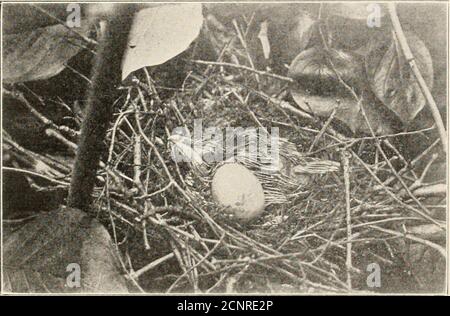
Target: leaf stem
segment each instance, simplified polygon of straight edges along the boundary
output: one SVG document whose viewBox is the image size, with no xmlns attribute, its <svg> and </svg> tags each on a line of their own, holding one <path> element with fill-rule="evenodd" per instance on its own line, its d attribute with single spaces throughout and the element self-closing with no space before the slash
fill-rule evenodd
<svg viewBox="0 0 450 316">
<path fill-rule="evenodd" d="M 390 16 L 394 30 L 401 48 L 406 59 L 417 81 L 431 111 L 437 127 L 440 137 L 444 152 L 447 153 L 447 133 L 442 120 L 439 110 L 433 97 L 417 65 L 404 33 L 402 28 L 397 14 L 396 7 L 394 3 L 387 4 Z"/>
</svg>

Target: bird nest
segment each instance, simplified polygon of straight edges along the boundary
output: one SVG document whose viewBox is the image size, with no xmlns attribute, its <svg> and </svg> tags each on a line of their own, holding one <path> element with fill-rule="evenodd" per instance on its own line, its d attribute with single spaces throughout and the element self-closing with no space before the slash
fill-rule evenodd
<svg viewBox="0 0 450 316">
<path fill-rule="evenodd" d="M 106 166 L 102 175 L 103 186 L 96 189 L 97 217 L 108 226 L 121 253 L 121 264 L 137 290 L 149 292 L 200 292 L 204 293 L 227 292 L 339 292 L 374 289 L 367 287 L 367 267 L 375 262 L 381 265 L 395 266 L 404 251 L 406 236 L 402 227 L 411 224 L 436 222 L 414 200 L 401 197 L 390 188 L 410 170 L 409 165 L 394 169 L 393 164 L 402 157 L 394 147 L 388 150 L 385 159 L 378 160 L 372 156 L 381 140 L 375 137 L 350 138 L 337 131 L 332 125 L 303 113 L 289 103 L 265 94 L 265 87 L 280 85 L 280 78 L 265 77 L 245 70 L 225 67 L 195 65 L 185 79 L 181 89 L 160 88 L 148 75 L 141 79 L 135 77 L 126 95 L 120 102 L 107 141 L 109 148 Z M 244 223 L 235 219 L 214 201 L 211 191 L 211 178 L 218 163 L 205 165 L 174 161 L 172 157 L 174 144 L 171 140 L 173 128 L 182 127 L 192 130 L 195 119 L 203 119 L 203 126 L 279 128 L 280 135 L 288 145 L 284 153 L 297 167 L 306 166 L 302 161 L 317 161 L 321 169 L 320 161 L 333 161 L 331 169 L 324 172 L 303 172 L 308 175 L 307 183 L 299 182 L 296 174 L 273 173 L 263 181 L 264 193 L 272 199 L 260 217 Z M 438 251 L 442 248 L 431 242 L 431 249 Z M 417 237 L 415 242 L 424 243 L 428 241 Z"/>
</svg>

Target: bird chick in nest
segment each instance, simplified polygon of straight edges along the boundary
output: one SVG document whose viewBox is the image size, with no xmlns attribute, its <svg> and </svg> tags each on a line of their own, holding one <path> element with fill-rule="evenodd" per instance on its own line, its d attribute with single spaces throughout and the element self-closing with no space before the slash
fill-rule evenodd
<svg viewBox="0 0 450 316">
<path fill-rule="evenodd" d="M 192 172 L 198 176 L 208 178 L 212 177 L 217 169 L 225 163 L 239 163 L 254 173 L 260 182 L 264 190 L 265 200 L 266 205 L 286 203 L 293 197 L 304 191 L 314 176 L 338 171 L 341 166 L 338 162 L 316 158 L 307 157 L 298 151 L 296 145 L 286 139 L 259 131 L 259 133 L 251 133 L 252 129 L 245 129 L 228 133 L 223 137 L 193 139 L 188 130 L 183 130 L 173 134 L 169 138 L 171 145 L 173 159 L 178 162 L 187 162 L 190 166 Z"/>
</svg>

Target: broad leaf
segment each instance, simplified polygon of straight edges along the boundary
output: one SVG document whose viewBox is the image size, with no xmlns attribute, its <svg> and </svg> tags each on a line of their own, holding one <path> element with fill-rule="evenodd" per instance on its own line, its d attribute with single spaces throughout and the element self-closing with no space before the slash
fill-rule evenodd
<svg viewBox="0 0 450 316">
<path fill-rule="evenodd" d="M 342 17 L 350 19 L 367 20 L 371 14 L 377 14 L 379 18 L 383 17 L 386 13 L 386 11 L 381 4 L 372 3 L 368 2 L 364 3 L 364 2 L 359 4 L 351 3 L 339 3 L 327 4 L 325 8 L 328 14 Z"/>
<path fill-rule="evenodd" d="M 3 82 L 8 83 L 13 83 L 47 79 L 60 73 L 64 68 L 69 59 L 78 53 L 81 49 L 82 42 L 79 37 L 60 24 L 15 34 L 8 34 L 3 36 Z M 83 32 L 82 28 L 77 28 L 77 32 Z"/>
<path fill-rule="evenodd" d="M 353 55 L 343 51 L 331 49 L 329 57 L 322 48 L 314 47 L 301 52 L 293 61 L 289 69 L 289 76 L 296 80 L 291 87 L 291 93 L 294 100 L 304 111 L 323 117 L 329 117 L 336 108 L 335 118 L 347 125 L 354 132 L 371 132 L 361 110 L 362 105 L 372 128 L 376 134 L 386 134 L 391 132 L 389 120 L 381 110 L 373 101 L 360 84 L 363 80 L 363 70 L 360 61 Z M 358 98 L 358 101 L 350 91 L 349 88 L 353 89 Z M 361 97 L 362 102 L 358 102 Z"/>
<path fill-rule="evenodd" d="M 69 7 L 67 3 L 41 3 L 37 4 L 23 3 L 19 3 L 3 3 L 2 8 L 3 9 L 2 16 L 2 30 L 3 34 L 17 34 L 22 32 L 35 30 L 38 28 L 45 27 L 58 24 L 54 18 L 65 21 L 73 11 L 73 7 Z M 49 16 L 35 7 L 37 6 L 49 14 Z M 84 10 L 81 9 L 80 11 L 82 18 L 83 16 Z"/>
<path fill-rule="evenodd" d="M 385 8 L 382 4 L 372 3 L 362 3 L 358 4 L 354 3 L 332 3 L 324 5 L 324 14 L 327 18 L 324 27 L 325 32 L 332 42 L 333 47 L 351 50 L 357 50 L 365 46 L 368 42 L 373 40 L 374 33 L 377 33 L 389 27 L 389 23 Z"/>
<path fill-rule="evenodd" d="M 3 259 L 4 275 L 4 287 L 6 291 L 15 292 L 49 292 L 53 293 L 68 292 L 96 293 L 113 292 L 128 292 L 125 279 L 121 274 L 116 253 L 108 233 L 103 226 L 80 210 L 68 208 L 61 208 L 57 210 L 41 214 L 34 220 L 29 222 L 13 233 L 4 237 Z M 67 286 L 67 279 L 72 280 L 70 264 L 79 265 L 81 274 L 80 287 L 73 287 Z"/>
<path fill-rule="evenodd" d="M 198 35 L 202 26 L 203 21 L 202 8 L 201 4 L 178 4 L 144 9 L 137 13 L 134 20 L 130 35 L 129 44 L 124 59 L 122 69 L 122 79 L 125 79 L 132 72 L 147 66 L 159 65 L 171 59 L 187 49 L 192 42 Z"/>
<path fill-rule="evenodd" d="M 300 11 L 293 21 L 292 25 L 287 34 L 286 42 L 288 47 L 284 48 L 285 52 L 284 56 L 287 61 L 290 62 L 301 52 L 307 47 L 310 41 L 314 28 L 316 24 L 316 20 L 308 13 L 305 11 Z"/>
<path fill-rule="evenodd" d="M 438 251 L 422 244 L 414 243 L 408 246 L 405 256 L 405 260 L 410 268 L 410 272 L 414 277 L 418 284 L 419 291 L 428 292 L 443 292 L 445 288 L 446 260 Z"/>
<path fill-rule="evenodd" d="M 39 273 L 41 272 L 26 268 L 13 268 L 6 266 L 3 273 L 4 279 L 3 288 L 6 293 L 52 293 L 54 289 L 58 289 L 58 293 L 80 292 L 78 288 L 71 289 L 65 286 L 66 281 L 65 278 L 60 277 L 56 277 L 51 274 Z"/>
<path fill-rule="evenodd" d="M 426 102 L 425 98 L 409 65 L 404 56 L 396 38 L 393 36 L 387 40 L 376 40 L 372 41 L 368 55 L 366 57 L 366 69 L 372 90 L 379 99 L 391 110 L 395 113 L 404 124 L 410 123 L 423 108 Z M 411 33 L 407 33 L 407 40 L 413 54 L 416 64 L 429 88 L 432 89 L 433 85 L 433 71 L 432 60 L 429 52 L 425 45 L 418 37 Z"/>
</svg>

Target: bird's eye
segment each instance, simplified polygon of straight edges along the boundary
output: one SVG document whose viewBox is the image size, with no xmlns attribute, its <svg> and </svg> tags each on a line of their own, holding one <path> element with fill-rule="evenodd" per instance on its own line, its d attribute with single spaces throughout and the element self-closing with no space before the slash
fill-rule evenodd
<svg viewBox="0 0 450 316">
<path fill-rule="evenodd" d="M 396 93 L 396 89 L 392 88 L 388 88 L 390 89 L 387 89 L 386 93 L 386 97 L 390 97 L 389 98 L 393 97 Z"/>
</svg>

